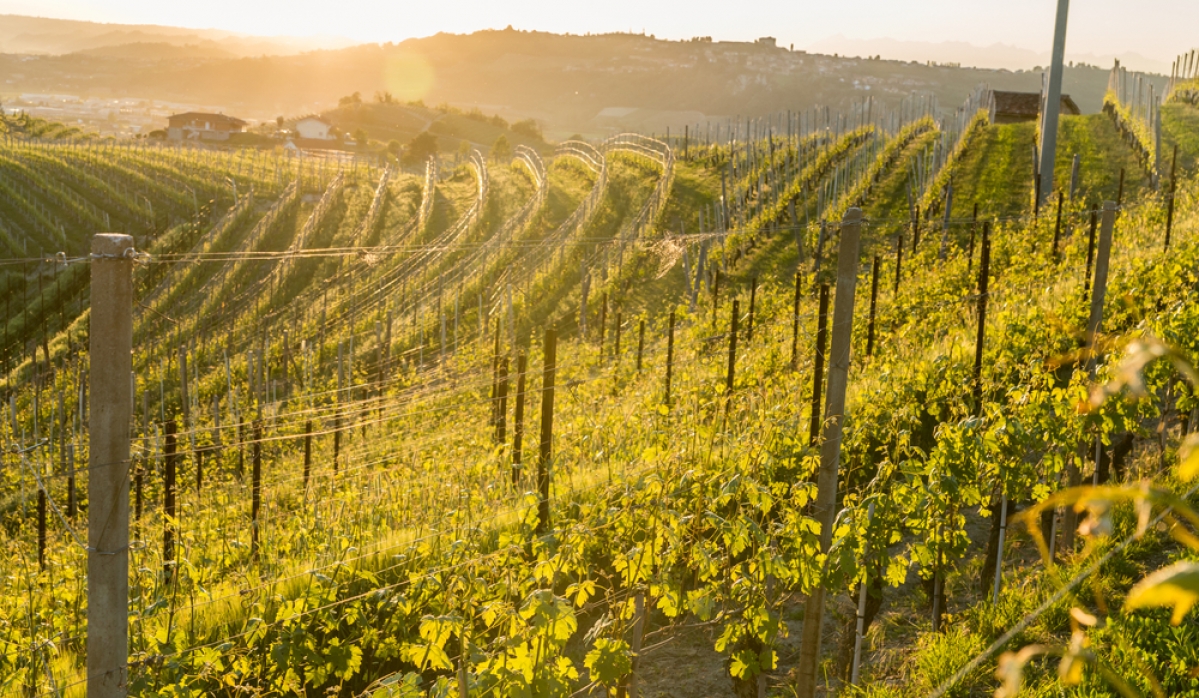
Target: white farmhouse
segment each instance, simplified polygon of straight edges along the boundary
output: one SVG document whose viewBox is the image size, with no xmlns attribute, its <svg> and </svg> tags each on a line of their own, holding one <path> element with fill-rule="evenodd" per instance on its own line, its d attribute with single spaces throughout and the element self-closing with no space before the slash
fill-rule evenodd
<svg viewBox="0 0 1199 698">
<path fill-rule="evenodd" d="M 295 125 L 295 130 L 301 139 L 322 140 L 333 140 L 334 136 L 331 132 L 333 125 L 327 121 L 317 116 L 307 116 L 297 121 Z"/>
</svg>

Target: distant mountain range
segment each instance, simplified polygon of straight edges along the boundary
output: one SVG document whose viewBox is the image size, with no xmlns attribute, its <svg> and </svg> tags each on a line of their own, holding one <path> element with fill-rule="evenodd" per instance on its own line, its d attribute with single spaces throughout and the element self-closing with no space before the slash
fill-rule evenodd
<svg viewBox="0 0 1199 698">
<path fill-rule="evenodd" d="M 227 57 L 267 55 L 288 55 L 311 50 L 345 48 L 358 42 L 336 37 L 261 37 L 220 30 L 202 30 L 150 25 L 128 25 L 10 15 L 0 15 L 0 53 L 37 54 L 57 55 L 137 44 L 167 45 L 174 47 L 192 47 L 197 52 L 221 52 Z"/>
</svg>

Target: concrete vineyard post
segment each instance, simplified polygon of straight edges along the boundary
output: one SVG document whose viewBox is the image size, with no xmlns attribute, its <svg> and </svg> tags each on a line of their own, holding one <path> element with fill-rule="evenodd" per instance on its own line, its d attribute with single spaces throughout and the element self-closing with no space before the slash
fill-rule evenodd
<svg viewBox="0 0 1199 698">
<path fill-rule="evenodd" d="M 1061 103 L 1064 57 L 1069 6 L 1069 0 L 1058 0 L 1049 79 L 1040 134 L 1041 140 L 1039 151 L 1038 205 L 1046 200 L 1054 185 L 1054 173 L 1057 145 L 1057 136 Z"/>
<path fill-rule="evenodd" d="M 671 311 L 669 318 L 666 368 L 664 406 L 670 407 L 671 402 L 671 391 L 674 345 L 675 323 L 675 312 Z"/>
<path fill-rule="evenodd" d="M 547 328 L 544 339 L 540 445 L 537 478 L 537 484 L 539 496 L 537 532 L 540 536 L 548 531 L 550 520 L 549 498 L 550 494 L 550 472 L 553 440 L 554 398 L 556 367 L 556 330 Z"/>
<path fill-rule="evenodd" d="M 261 457 L 262 439 L 262 420 L 256 420 L 254 424 L 253 446 L 251 502 L 251 558 L 257 560 L 259 549 L 259 516 L 261 505 L 261 475 L 262 461 Z"/>
<path fill-rule="evenodd" d="M 174 537 L 175 529 L 174 522 L 176 515 L 176 495 L 177 441 L 176 436 L 177 426 L 173 419 L 164 423 L 164 480 L 163 503 L 164 524 L 163 533 L 163 568 L 164 578 L 168 583 L 171 579 L 174 565 Z"/>
<path fill-rule="evenodd" d="M 116 234 L 97 234 L 92 242 L 90 343 L 89 468 L 90 473 L 88 523 L 87 698 L 115 698 L 127 695 L 129 518 L 128 487 L 132 401 L 127 378 L 132 372 L 132 254 L 135 250 L 132 236 Z"/>
<path fill-rule="evenodd" d="M 729 345 L 726 384 L 726 396 L 731 394 L 733 390 L 735 378 L 735 369 L 737 342 L 739 306 L 739 299 L 734 299 L 732 305 L 729 338 Z"/>
<path fill-rule="evenodd" d="M 1008 502 L 1006 493 L 1004 493 L 1001 498 L 999 517 L 1000 516 L 998 540 L 992 596 L 992 604 L 997 604 L 1002 580 L 1004 550 L 1007 524 L 1007 514 Z"/>
<path fill-rule="evenodd" d="M 817 481 L 817 496 L 812 516 L 820 523 L 821 551 L 827 554 L 832 541 L 832 530 L 836 509 L 840 452 L 851 352 L 854 306 L 859 260 L 859 240 L 862 212 L 854 206 L 846 212 L 841 227 L 841 238 L 838 256 L 837 285 L 833 324 L 832 348 L 830 353 L 827 401 L 825 407 L 824 432 L 821 444 L 821 461 Z M 798 676 L 797 686 L 799 698 L 813 698 L 816 689 L 824 611 L 824 589 L 818 585 L 811 590 L 806 603 L 801 647 L 797 670 Z"/>
<path fill-rule="evenodd" d="M 519 481 L 523 462 L 524 411 L 526 388 L 527 356 L 525 354 L 520 354 L 517 359 L 517 382 L 514 414 L 512 456 L 512 480 L 514 487 Z"/>
<path fill-rule="evenodd" d="M 878 256 L 874 256 L 872 262 L 871 285 L 869 313 L 867 336 L 866 356 L 870 358 L 873 354 L 875 339 L 876 311 L 877 303 L 880 260 Z"/>
<path fill-rule="evenodd" d="M 827 284 L 821 284 L 819 291 L 819 305 L 814 362 L 809 435 L 809 445 L 815 446 L 820 433 L 821 417 L 820 405 L 822 398 L 823 377 L 825 360 L 825 349 L 828 331 L 827 326 L 829 298 L 829 288 Z"/>
</svg>

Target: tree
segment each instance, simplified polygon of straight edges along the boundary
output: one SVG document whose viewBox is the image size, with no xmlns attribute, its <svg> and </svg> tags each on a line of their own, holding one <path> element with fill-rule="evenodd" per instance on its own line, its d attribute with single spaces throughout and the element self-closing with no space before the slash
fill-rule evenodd
<svg viewBox="0 0 1199 698">
<path fill-rule="evenodd" d="M 366 146 L 369 142 L 369 135 L 363 128 L 359 128 L 353 131 L 352 137 L 359 146 Z"/>
<path fill-rule="evenodd" d="M 543 137 L 542 129 L 535 119 L 530 118 L 512 123 L 511 130 L 515 133 L 520 134 L 541 141 Z"/>
<path fill-rule="evenodd" d="M 398 157 L 401 151 L 402 146 L 399 141 L 394 139 L 389 141 L 386 147 L 387 151 L 390 155 Z"/>
<path fill-rule="evenodd" d="M 285 121 L 283 116 L 281 115 L 276 117 L 276 123 L 279 130 L 283 129 Z"/>
<path fill-rule="evenodd" d="M 490 154 L 492 159 L 496 161 L 503 161 L 511 158 L 513 152 L 509 141 L 505 135 L 500 135 L 491 147 Z"/>
<path fill-rule="evenodd" d="M 345 96 L 339 99 L 339 106 L 344 106 L 362 104 L 361 93 L 356 91 L 351 95 Z"/>
<path fill-rule="evenodd" d="M 375 99 L 378 103 L 385 104 L 391 104 L 395 102 L 394 96 L 389 91 L 375 92 Z"/>
<path fill-rule="evenodd" d="M 438 151 L 438 144 L 437 137 L 428 131 L 424 131 L 413 138 L 405 148 L 402 160 L 406 165 L 418 165 L 423 163 L 431 156 L 435 155 Z"/>
</svg>

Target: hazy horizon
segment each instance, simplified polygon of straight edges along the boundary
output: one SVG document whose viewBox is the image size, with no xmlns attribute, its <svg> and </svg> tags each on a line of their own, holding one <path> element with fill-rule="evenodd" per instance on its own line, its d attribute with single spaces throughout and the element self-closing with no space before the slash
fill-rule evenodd
<svg viewBox="0 0 1199 698">
<path fill-rule="evenodd" d="M 310 0 L 295 0 L 281 13 L 279 5 L 214 0 L 201 8 L 136 0 L 0 0 L 0 13 L 119 24 L 143 24 L 199 30 L 219 30 L 261 37 L 283 36 L 312 39 L 314 45 L 394 42 L 446 32 L 461 34 L 510 26 L 519 29 L 574 34 L 621 32 L 643 33 L 674 40 L 708 35 L 719 41 L 744 41 L 774 35 L 780 46 L 831 53 L 863 54 L 872 52 L 891 59 L 951 61 L 986 68 L 1026 69 L 1048 60 L 1056 2 L 1052 0 L 1010 0 L 1000 3 L 971 0 L 911 0 L 902 4 L 884 0 L 853 0 L 832 4 L 805 2 L 748 12 L 727 13 L 721 4 L 705 0 L 681 13 L 666 7 L 633 5 L 625 0 L 561 4 L 542 1 L 496 4 L 475 0 L 422 8 L 380 7 L 366 0 L 347 0 L 332 14 Z M 1146 0 L 1138 5 L 1138 16 L 1169 15 L 1174 21 L 1158 24 L 1112 21 L 1123 9 L 1116 0 L 1097 0 L 1072 5 L 1066 59 L 1106 65 L 1114 57 L 1139 70 L 1168 71 L 1172 58 L 1195 45 L 1188 28 L 1199 21 L 1199 3 L 1181 5 L 1175 0 Z"/>
</svg>

